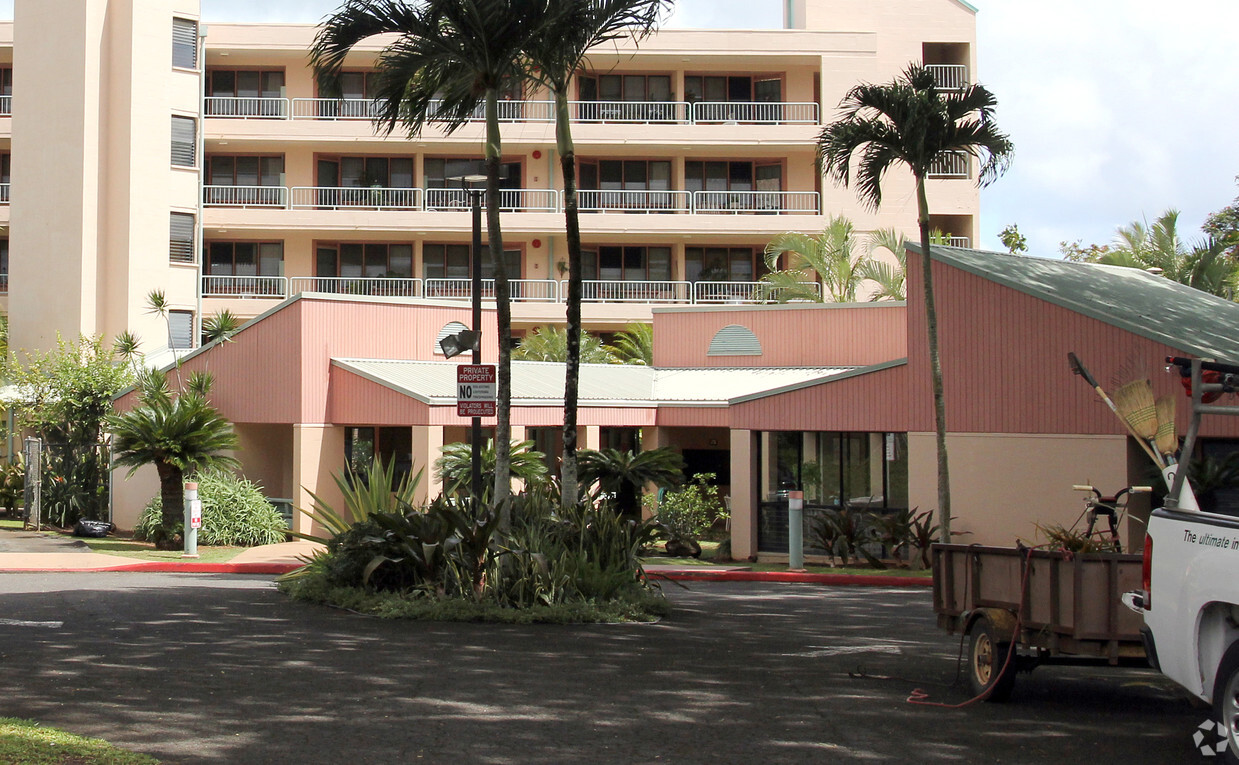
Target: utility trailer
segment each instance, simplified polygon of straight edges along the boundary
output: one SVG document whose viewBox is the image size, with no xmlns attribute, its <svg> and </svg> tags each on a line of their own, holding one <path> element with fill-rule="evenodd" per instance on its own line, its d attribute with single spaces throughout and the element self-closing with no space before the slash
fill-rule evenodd
<svg viewBox="0 0 1239 765">
<path fill-rule="evenodd" d="M 1120 603 L 1122 594 L 1141 586 L 1142 556 L 1109 552 L 1077 554 L 1049 550 L 936 543 L 933 547 L 933 603 L 940 628 L 968 635 L 967 672 L 971 690 L 993 702 L 1009 698 L 1017 671 L 1029 671 L 1043 664 L 1093 664 L 1149 667 L 1140 631 L 1144 620 Z"/>
</svg>

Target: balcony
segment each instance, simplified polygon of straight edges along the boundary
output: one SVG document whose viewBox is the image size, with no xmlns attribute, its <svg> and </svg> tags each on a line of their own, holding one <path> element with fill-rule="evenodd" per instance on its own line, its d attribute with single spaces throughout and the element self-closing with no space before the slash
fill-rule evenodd
<svg viewBox="0 0 1239 765">
<path fill-rule="evenodd" d="M 684 125 L 693 124 L 820 124 L 820 109 L 815 102 L 696 102 L 669 101 L 645 102 L 623 101 L 569 101 L 571 122 Z M 341 121 L 374 119 L 380 112 L 379 102 L 368 99 L 276 98 L 208 97 L 203 100 L 205 117 L 231 119 L 276 119 Z M 499 101 L 498 115 L 500 122 L 550 123 L 555 121 L 554 102 L 545 101 Z M 469 115 L 468 121 L 480 122 L 485 119 L 484 108 L 480 106 Z"/>
<path fill-rule="evenodd" d="M 693 303 L 701 305 L 716 304 L 760 304 L 777 302 L 782 289 L 762 289 L 767 285 L 763 282 L 750 281 L 744 282 L 722 281 L 698 281 L 693 284 Z M 821 284 L 816 282 L 801 282 L 801 286 L 821 297 Z"/>
<path fill-rule="evenodd" d="M 962 151 L 950 151 L 939 156 L 931 165 L 929 171 L 929 178 L 969 178 L 969 155 Z"/>
<path fill-rule="evenodd" d="M 469 209 L 468 192 L 462 189 L 366 187 L 320 187 L 228 186 L 203 186 L 203 204 L 207 207 L 338 210 L 343 209 L 392 210 L 423 212 L 464 211 Z M 578 211 L 589 213 L 771 214 L 819 214 L 818 192 L 773 191 L 578 190 Z M 500 210 L 506 213 L 562 213 L 564 209 L 563 194 L 556 189 L 501 189 Z"/>
<path fill-rule="evenodd" d="M 937 88 L 944 90 L 963 90 L 969 86 L 968 69 L 966 65 L 946 64 L 928 64 L 924 67 L 934 75 Z"/>
<path fill-rule="evenodd" d="M 357 295 L 366 295 L 388 297 L 422 297 L 422 280 L 415 278 L 369 278 L 347 277 L 293 277 L 288 279 L 288 287 L 293 295 L 303 292 L 318 292 Z"/>
</svg>

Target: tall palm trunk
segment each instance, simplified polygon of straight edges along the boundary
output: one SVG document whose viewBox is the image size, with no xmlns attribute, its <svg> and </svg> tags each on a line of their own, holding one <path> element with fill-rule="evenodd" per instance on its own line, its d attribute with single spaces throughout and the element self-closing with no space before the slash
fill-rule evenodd
<svg viewBox="0 0 1239 765">
<path fill-rule="evenodd" d="M 918 219 L 922 259 L 923 294 L 924 298 L 930 362 L 936 434 L 939 519 L 942 541 L 951 542 L 950 521 L 951 517 L 948 461 L 946 443 L 946 421 L 943 388 L 943 377 L 939 351 L 938 330 L 932 274 L 932 267 L 929 212 L 923 175 L 915 174 L 918 205 Z"/>
<path fill-rule="evenodd" d="M 498 94 L 496 89 L 488 88 L 485 97 L 486 137 L 485 147 L 487 227 L 489 251 L 494 270 L 498 336 L 497 400 L 495 446 L 496 459 L 492 505 L 503 513 L 501 526 L 505 531 L 511 526 L 507 500 L 510 493 L 511 449 L 511 324 L 510 289 L 506 269 L 500 223 L 500 203 L 501 139 L 498 118 Z"/>
<path fill-rule="evenodd" d="M 565 378 L 563 438 L 561 473 L 561 505 L 566 506 L 575 505 L 579 498 L 577 458 L 577 423 L 579 387 L 582 285 L 582 264 L 574 142 L 571 136 L 569 106 L 566 92 L 556 91 L 556 137 L 563 177 L 565 206 L 565 223 L 568 254 L 568 287 L 566 299 L 567 347 Z"/>
</svg>

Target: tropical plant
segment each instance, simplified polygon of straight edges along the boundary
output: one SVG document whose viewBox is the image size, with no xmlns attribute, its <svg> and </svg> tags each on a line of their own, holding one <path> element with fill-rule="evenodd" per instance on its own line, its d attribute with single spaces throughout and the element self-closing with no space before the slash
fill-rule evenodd
<svg viewBox="0 0 1239 765">
<path fill-rule="evenodd" d="M 1166 211 L 1151 224 L 1143 221 L 1135 221 L 1118 229 L 1115 240 L 1106 252 L 1100 254 L 1094 262 L 1157 271 L 1166 278 L 1215 295 L 1229 297 L 1233 296 L 1239 272 L 1239 265 L 1226 256 L 1234 243 L 1227 239 L 1210 236 L 1203 241 L 1190 246 L 1184 242 L 1178 231 L 1179 211 L 1171 209 Z"/>
<path fill-rule="evenodd" d="M 870 301 L 891 300 L 902 301 L 906 300 L 906 238 L 893 228 L 877 229 L 869 235 L 867 246 L 868 256 L 860 265 L 860 276 L 874 286 L 869 298 Z M 886 249 L 895 260 L 894 265 L 875 256 L 876 251 Z"/>
<path fill-rule="evenodd" d="M 875 536 L 869 514 L 847 505 L 837 508 L 826 509 L 814 518 L 811 527 L 814 544 L 827 552 L 833 558 L 838 556 L 843 566 L 847 566 L 852 558 L 862 556 L 874 560 L 864 550 L 864 546 L 874 540 Z"/>
<path fill-rule="evenodd" d="M 168 389 L 166 377 L 161 371 L 146 372 L 137 407 L 123 413 L 110 415 L 106 422 L 113 436 L 114 465 L 130 467 L 127 477 L 144 465 L 153 464 L 159 476 L 162 507 L 162 522 L 160 531 L 153 540 L 159 549 L 175 549 L 177 545 L 175 530 L 183 511 L 183 486 L 185 473 L 211 466 L 232 467 L 239 465 L 235 457 L 225 453 L 237 447 L 237 438 L 230 423 L 201 395 L 193 392 L 171 393 Z"/>
<path fill-rule="evenodd" d="M 527 78 L 525 52 L 552 17 L 548 0 L 427 0 L 412 6 L 400 0 L 348 0 L 320 26 L 310 52 L 311 63 L 323 92 L 338 93 L 340 74 L 348 55 L 358 44 L 380 35 L 390 35 L 376 65 L 375 126 L 387 135 L 400 125 L 414 138 L 432 121 L 451 134 L 473 119 L 477 106 L 483 106 L 485 119 L 486 227 L 493 270 L 498 336 L 496 437 L 498 445 L 492 501 L 497 508 L 510 493 L 511 323 L 510 287 L 506 270 L 500 216 L 500 184 L 502 149 L 498 113 L 499 94 Z"/>
<path fill-rule="evenodd" d="M 1012 223 L 1005 227 L 999 234 L 999 240 L 1008 250 L 1009 254 L 1020 254 L 1028 251 L 1026 236 L 1019 232 L 1017 224 Z"/>
<path fill-rule="evenodd" d="M 624 331 L 617 333 L 612 342 L 612 347 L 617 358 L 624 364 L 653 366 L 653 324 L 641 323 L 630 324 Z"/>
<path fill-rule="evenodd" d="M 341 514 L 319 496 L 310 491 L 312 509 L 296 508 L 316 526 L 322 528 L 326 535 L 303 532 L 290 532 L 293 536 L 325 544 L 335 537 L 347 531 L 355 524 L 366 522 L 371 515 L 382 513 L 401 513 L 412 506 L 423 475 L 423 469 L 397 477 L 393 459 L 385 464 L 378 460 L 373 460 L 364 468 L 365 472 L 356 472 L 350 467 L 342 473 L 333 474 L 334 481 L 344 501 L 345 516 Z"/>
<path fill-rule="evenodd" d="M 202 524 L 198 539 L 201 544 L 211 546 L 256 546 L 284 542 L 288 532 L 285 521 L 263 494 L 260 486 L 227 470 L 209 468 L 193 475 L 192 480 L 196 481 L 202 506 Z M 159 538 L 163 524 L 162 497 L 156 495 L 146 506 L 134 530 L 135 539 Z M 174 532 L 182 533 L 183 521 Z"/>
<path fill-rule="evenodd" d="M 913 508 L 913 516 L 910 528 L 913 546 L 918 551 L 921 568 L 929 568 L 932 563 L 931 557 L 932 545 L 941 540 L 939 525 L 933 522 L 933 511 L 916 512 Z"/>
<path fill-rule="evenodd" d="M 718 488 L 711 483 L 716 477 L 714 473 L 695 474 L 683 487 L 673 492 L 666 492 L 659 501 L 649 503 L 656 511 L 657 519 L 665 527 L 667 536 L 666 549 L 669 555 L 686 555 L 697 558 L 701 555 L 700 536 L 718 522 L 727 518 L 727 511 L 718 493 Z M 647 495 L 646 500 L 653 499 Z"/>
<path fill-rule="evenodd" d="M 872 514 L 872 526 L 875 540 L 883 546 L 888 557 L 898 559 L 904 556 L 915 540 L 913 534 L 913 523 L 915 516 L 911 509 L 898 509 L 893 512 L 884 514 Z"/>
<path fill-rule="evenodd" d="M 562 362 L 566 362 L 569 353 L 566 330 L 551 326 L 542 326 L 524 337 L 520 344 L 512 353 L 513 360 Z M 580 363 L 599 364 L 609 364 L 618 363 L 617 356 L 597 337 L 582 330 L 578 344 Z"/>
<path fill-rule="evenodd" d="M 866 256 L 856 251 L 858 242 L 853 224 L 844 216 L 832 216 L 821 233 L 815 236 L 797 232 L 789 232 L 776 236 L 765 248 L 766 265 L 772 270 L 761 278 L 757 293 L 758 299 L 773 299 L 779 302 L 800 301 L 827 302 L 855 302 L 858 290 L 864 279 L 861 268 Z M 780 259 L 788 255 L 787 269 L 779 270 Z M 812 271 L 814 276 L 810 277 L 806 271 Z M 817 282 L 821 287 L 821 293 L 817 289 Z"/>
<path fill-rule="evenodd" d="M 434 462 L 435 473 L 442 485 L 444 495 L 455 495 L 468 488 L 471 480 L 472 454 L 471 443 L 457 442 L 442 446 L 442 456 Z M 512 474 L 528 486 L 538 486 L 546 481 L 549 473 L 543 453 L 534 449 L 534 441 L 527 440 L 513 443 L 509 451 Z M 491 473 L 495 470 L 496 454 L 493 439 L 488 439 L 481 453 L 483 476 Z"/>
<path fill-rule="evenodd" d="M 824 128 L 818 137 L 818 157 L 826 175 L 846 186 L 850 184 L 854 157 L 859 154 L 856 176 L 858 196 L 873 209 L 879 209 L 882 199 L 881 179 L 897 163 L 906 165 L 914 177 L 917 197 L 922 283 L 937 441 L 939 513 L 943 539 L 950 540 L 950 496 L 946 436 L 946 423 L 936 310 L 931 268 L 930 217 L 925 181 L 935 162 L 953 152 L 963 152 L 982 162 L 976 180 L 983 187 L 1006 171 L 1014 146 L 993 120 L 997 99 L 986 88 L 974 84 L 957 91 L 939 91 L 934 73 L 923 65 L 913 63 L 896 80 L 884 85 L 861 84 L 848 91 L 841 103 L 842 117 Z"/>
<path fill-rule="evenodd" d="M 232 337 L 240 330 L 243 322 L 238 316 L 227 309 L 223 309 L 205 318 L 202 323 L 202 332 L 204 345 L 216 342 L 225 343 L 231 341 Z"/>
<path fill-rule="evenodd" d="M 564 185 L 565 226 L 568 252 L 568 286 L 566 298 L 566 358 L 561 473 L 562 502 L 571 505 L 578 500 L 577 419 L 579 381 L 579 366 L 586 358 L 581 342 L 582 253 L 577 196 L 575 145 L 571 133 L 570 89 L 573 78 L 586 64 L 588 52 L 601 44 L 624 38 L 639 40 L 654 30 L 660 13 L 672 5 L 671 0 L 548 0 L 553 14 L 548 22 L 534 32 L 523 46 L 533 77 L 549 89 L 555 102 L 556 139 Z"/>
<path fill-rule="evenodd" d="M 18 454 L 12 461 L 0 467 L 0 509 L 4 510 L 6 514 L 11 516 L 18 505 L 23 496 L 25 480 L 25 467 L 23 455 Z"/>
<path fill-rule="evenodd" d="M 665 447 L 635 453 L 606 448 L 600 451 L 582 450 L 580 454 L 581 481 L 585 487 L 597 483 L 597 492 L 603 500 L 609 501 L 617 512 L 626 516 L 635 516 L 641 508 L 640 496 L 645 485 L 652 484 L 660 488 L 669 488 L 679 485 L 683 480 L 684 459 L 676 452 Z"/>
</svg>

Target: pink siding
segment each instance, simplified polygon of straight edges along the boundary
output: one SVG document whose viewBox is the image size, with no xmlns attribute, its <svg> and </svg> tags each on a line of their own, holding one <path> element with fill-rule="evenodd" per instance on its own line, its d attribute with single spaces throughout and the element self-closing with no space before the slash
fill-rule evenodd
<svg viewBox="0 0 1239 765">
<path fill-rule="evenodd" d="M 863 366 L 905 357 L 907 353 L 907 320 L 905 307 L 897 304 L 874 303 L 857 305 L 789 306 L 760 306 L 724 311 L 678 312 L 655 313 L 654 322 L 655 367 L 784 367 L 807 366 Z M 719 329 L 732 324 L 747 327 L 761 342 L 762 356 L 707 356 L 709 344 Z"/>
<path fill-rule="evenodd" d="M 728 427 L 731 421 L 731 415 L 727 407 L 660 407 L 657 411 L 657 424 L 662 427 Z"/>
<path fill-rule="evenodd" d="M 352 372 L 333 365 L 330 369 L 328 411 L 327 422 L 339 425 L 373 425 L 408 426 L 427 425 L 431 418 L 431 407 L 422 402 L 362 377 Z"/>
<path fill-rule="evenodd" d="M 731 428 L 742 430 L 837 431 L 900 432 L 908 430 L 908 414 L 910 406 L 907 381 L 908 365 L 900 366 L 737 404 L 731 407 Z"/>
<path fill-rule="evenodd" d="M 1124 432 L 1121 423 L 1081 378 L 1070 373 L 1067 352 L 1074 352 L 1108 392 L 1137 376 L 1149 377 L 1157 394 L 1173 393 L 1179 398 L 1179 434 L 1186 430 L 1186 399 L 1175 375 L 1164 373 L 1164 356 L 1183 353 L 1121 329 L 935 261 L 933 267 L 938 306 L 940 345 L 949 432 L 1118 434 Z M 913 406 L 909 430 L 933 431 L 928 358 L 918 255 L 909 252 L 909 367 Z M 1239 435 L 1239 422 L 1232 418 L 1205 418 L 1201 432 L 1207 435 Z"/>
</svg>

